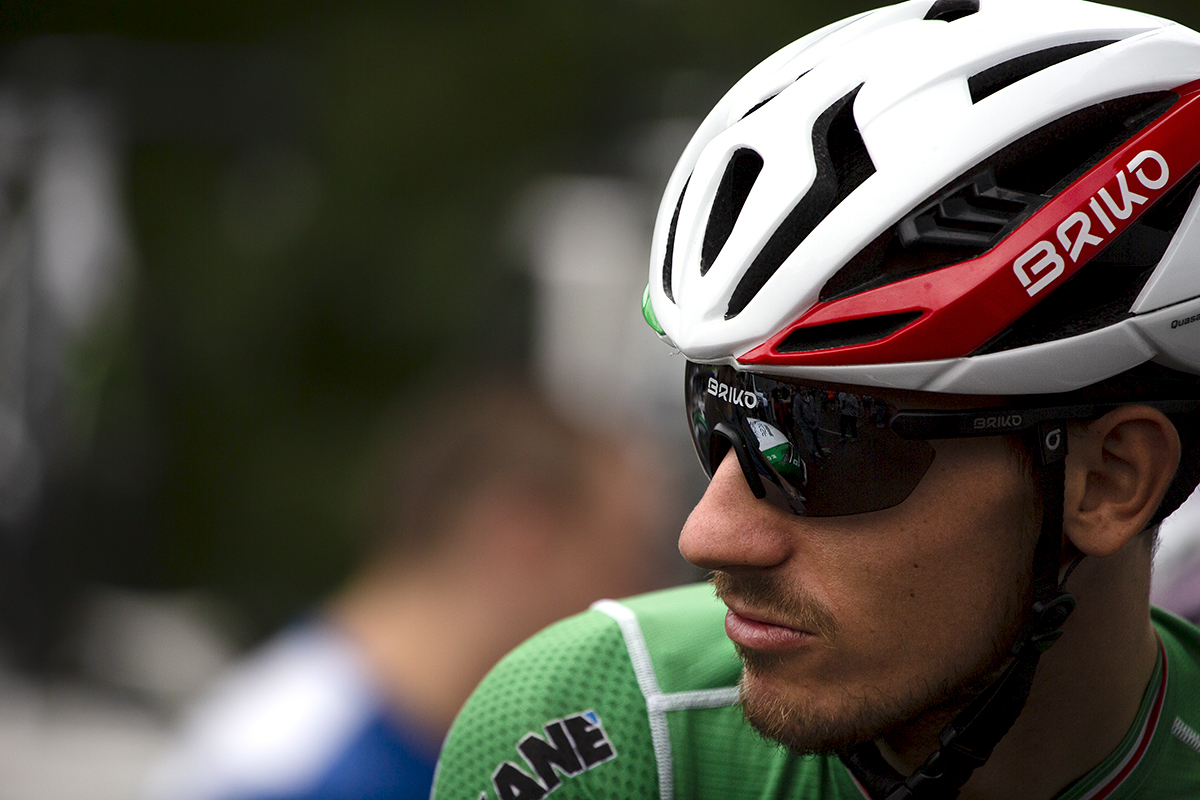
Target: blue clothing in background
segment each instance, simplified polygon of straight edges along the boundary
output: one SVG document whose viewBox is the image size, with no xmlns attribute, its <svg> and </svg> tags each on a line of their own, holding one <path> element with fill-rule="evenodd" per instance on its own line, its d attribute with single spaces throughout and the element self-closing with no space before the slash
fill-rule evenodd
<svg viewBox="0 0 1200 800">
<path fill-rule="evenodd" d="M 425 800 L 429 796 L 439 743 L 405 723 L 381 692 L 353 645 L 327 624 L 314 621 L 289 629 L 231 670 L 210 695 L 188 715 L 180 740 L 149 778 L 147 800 Z"/>
</svg>

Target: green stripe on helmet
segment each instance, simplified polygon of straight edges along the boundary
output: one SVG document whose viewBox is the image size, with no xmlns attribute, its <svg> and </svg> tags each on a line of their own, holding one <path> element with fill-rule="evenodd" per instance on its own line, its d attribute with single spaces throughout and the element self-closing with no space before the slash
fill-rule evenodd
<svg viewBox="0 0 1200 800">
<path fill-rule="evenodd" d="M 661 336 L 665 336 L 665 332 L 659 323 L 653 310 L 650 298 L 650 293 L 649 284 L 646 285 L 642 300 L 642 312 L 645 320 L 652 329 Z"/>
</svg>

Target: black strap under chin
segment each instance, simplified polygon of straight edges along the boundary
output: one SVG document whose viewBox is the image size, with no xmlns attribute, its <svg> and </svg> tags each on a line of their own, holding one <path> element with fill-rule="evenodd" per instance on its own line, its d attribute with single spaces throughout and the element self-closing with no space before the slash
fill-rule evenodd
<svg viewBox="0 0 1200 800">
<path fill-rule="evenodd" d="M 1001 674 L 943 729 L 939 736 L 939 749 L 908 777 L 904 777 L 885 760 L 874 742 L 864 743 L 841 755 L 842 761 L 873 800 L 953 800 L 975 769 L 983 765 L 1023 710 L 1029 694 L 1040 656 L 1062 635 L 1061 627 L 1075 608 L 1075 598 L 1059 582 L 1065 478 L 1066 431 L 1063 423 L 1041 425 L 1037 447 L 1041 457 L 1036 468 L 1043 504 L 1043 521 L 1033 560 L 1033 601 L 1024 629 L 1011 650 L 1012 660 Z"/>
</svg>

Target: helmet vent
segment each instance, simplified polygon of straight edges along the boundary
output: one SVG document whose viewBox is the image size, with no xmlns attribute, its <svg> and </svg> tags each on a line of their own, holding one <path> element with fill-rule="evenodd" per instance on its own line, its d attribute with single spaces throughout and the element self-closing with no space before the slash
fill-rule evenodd
<svg viewBox="0 0 1200 800">
<path fill-rule="evenodd" d="M 967 247 L 982 251 L 990 248 L 1047 200 L 1043 195 L 998 188 L 992 169 L 988 168 L 936 201 L 910 214 L 898 224 L 897 233 L 903 246 L 909 247 L 917 243 L 948 247 Z"/>
<path fill-rule="evenodd" d="M 740 119 L 744 119 L 767 104 L 776 97 L 778 96 L 779 92 L 776 92 L 757 103 L 746 112 Z"/>
<path fill-rule="evenodd" d="M 725 316 L 728 320 L 738 315 L 758 293 L 785 260 L 807 237 L 820 222 L 856 188 L 876 171 L 854 119 L 852 107 L 862 84 L 831 105 L 817 119 L 812 132 L 812 143 L 817 172 L 812 186 L 767 241 L 733 291 Z"/>
<path fill-rule="evenodd" d="M 1168 110 L 1179 97 L 1171 92 L 1157 92 L 1116 99 L 1082 109 L 1026 135 L 957 178 L 850 259 L 822 288 L 819 300 L 826 302 L 919 275 L 982 255 L 1002 240 L 1046 202 Z M 1008 222 L 996 227 L 1007 216 Z"/>
<path fill-rule="evenodd" d="M 972 15 L 978 12 L 980 8 L 979 0 L 938 0 L 931 7 L 924 18 L 926 20 L 950 22 Z"/>
<path fill-rule="evenodd" d="M 672 274 L 675 237 L 683 201 L 691 176 L 689 176 L 682 189 L 669 227 L 662 273 L 663 287 L 665 294 L 669 301 L 674 302 L 672 286 Z"/>
<path fill-rule="evenodd" d="M 746 112 L 739 120 L 744 119 L 758 110 L 777 97 L 783 90 L 782 89 L 776 92 L 775 92 L 757 103 Z M 807 70 L 800 74 L 793 82 L 793 84 L 798 81 L 810 72 L 812 70 Z"/>
<path fill-rule="evenodd" d="M 1147 281 L 1161 260 L 1200 188 L 1200 167 L 1183 179 L 1128 228 L 1056 290 L 1006 330 L 978 350 L 978 354 L 1003 351 L 1034 344 L 1061 339 L 1106 327 L 1130 316 L 1130 309 Z"/>
<path fill-rule="evenodd" d="M 985 70 L 969 78 L 968 84 L 973 103 L 977 103 L 1003 89 L 1042 70 L 1113 43 L 1120 40 L 1102 40 L 1061 45 L 1031 53 L 1009 60 Z"/>
<path fill-rule="evenodd" d="M 883 315 L 801 328 L 792 331 L 776 348 L 778 353 L 795 353 L 816 351 L 869 343 L 880 340 L 897 332 L 922 316 L 920 310 L 902 313 Z"/>
<path fill-rule="evenodd" d="M 762 157 L 754 150 L 743 148 L 735 151 L 727 166 L 718 188 L 706 228 L 701 253 L 700 269 L 701 275 L 705 275 L 719 255 L 729 237 L 764 163 Z"/>
</svg>

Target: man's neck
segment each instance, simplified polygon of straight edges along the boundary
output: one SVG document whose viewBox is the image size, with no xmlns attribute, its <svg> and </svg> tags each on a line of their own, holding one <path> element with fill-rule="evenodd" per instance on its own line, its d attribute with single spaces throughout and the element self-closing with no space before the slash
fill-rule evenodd
<svg viewBox="0 0 1200 800">
<path fill-rule="evenodd" d="M 1149 617 L 1150 552 L 1143 542 L 1133 542 L 1119 553 L 1106 559 L 1084 559 L 1066 586 L 1078 598 L 1078 608 L 1064 626 L 1064 635 L 1041 659 L 1029 700 L 1010 732 L 1000 741 L 988 762 L 974 773 L 959 796 L 964 800 L 1009 800 L 1014 797 L 1048 800 L 1080 779 L 1118 747 L 1135 720 L 1158 658 L 1158 645 Z M 902 773 L 912 772 L 936 747 L 936 735 L 954 714 L 948 711 L 911 725 L 881 743 L 881 751 Z"/>
</svg>

